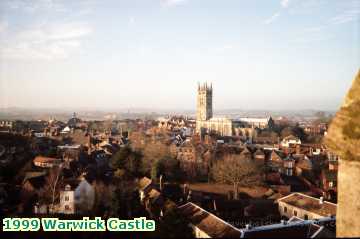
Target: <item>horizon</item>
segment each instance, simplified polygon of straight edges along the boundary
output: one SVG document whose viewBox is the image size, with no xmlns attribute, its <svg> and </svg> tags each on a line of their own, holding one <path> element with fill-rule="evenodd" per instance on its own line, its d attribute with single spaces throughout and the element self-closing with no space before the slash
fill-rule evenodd
<svg viewBox="0 0 360 239">
<path fill-rule="evenodd" d="M 0 3 L 1 14 L 0 21 L 0 108 L 51 109 L 86 109 L 90 110 L 149 109 L 165 111 L 194 111 L 196 106 L 196 91 L 198 82 L 212 82 L 214 90 L 213 112 L 225 110 L 264 110 L 271 111 L 304 110 L 337 111 L 359 68 L 360 57 L 359 38 L 360 1 L 305 0 L 241 1 L 199 1 L 195 0 L 109 1 L 75 1 L 37 0 L 30 2 L 19 0 L 11 1 L 5 0 Z"/>
</svg>

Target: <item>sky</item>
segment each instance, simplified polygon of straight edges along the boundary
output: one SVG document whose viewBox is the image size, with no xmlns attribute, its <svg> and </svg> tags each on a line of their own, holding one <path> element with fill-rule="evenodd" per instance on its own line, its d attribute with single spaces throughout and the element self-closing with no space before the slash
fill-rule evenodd
<svg viewBox="0 0 360 239">
<path fill-rule="evenodd" d="M 0 108 L 14 107 L 35 108 L 69 108 L 114 109 L 132 108 L 193 110 L 196 106 L 196 92 L 198 82 L 212 82 L 214 90 L 214 109 L 254 109 L 277 110 L 296 109 L 336 110 L 340 105 L 360 66 L 360 0 L 138 0 L 0 0 Z"/>
</svg>

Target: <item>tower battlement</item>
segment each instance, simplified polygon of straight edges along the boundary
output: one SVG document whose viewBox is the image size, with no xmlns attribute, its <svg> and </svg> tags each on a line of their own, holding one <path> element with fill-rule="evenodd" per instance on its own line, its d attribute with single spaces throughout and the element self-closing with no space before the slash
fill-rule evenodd
<svg viewBox="0 0 360 239">
<path fill-rule="evenodd" d="M 208 85 L 207 83 L 201 84 L 199 82 L 198 86 L 197 97 L 197 120 L 200 121 L 204 121 L 208 120 L 213 117 L 212 102 L 212 95 L 213 91 L 212 88 L 212 84 Z"/>
<path fill-rule="evenodd" d="M 212 84 L 211 82 L 209 86 L 207 83 L 208 82 L 206 82 L 202 84 L 198 83 L 198 92 L 203 91 L 207 91 L 212 94 Z"/>
</svg>

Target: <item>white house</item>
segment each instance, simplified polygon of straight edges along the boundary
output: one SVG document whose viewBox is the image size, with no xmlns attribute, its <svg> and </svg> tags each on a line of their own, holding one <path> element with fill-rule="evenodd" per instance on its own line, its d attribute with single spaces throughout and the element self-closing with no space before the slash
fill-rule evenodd
<svg viewBox="0 0 360 239">
<path fill-rule="evenodd" d="M 287 147 L 287 148 L 291 146 L 292 145 L 301 145 L 301 140 L 298 138 L 292 135 L 285 137 L 281 142 L 281 146 L 283 147 Z"/>
<path fill-rule="evenodd" d="M 280 214 L 285 217 L 290 218 L 294 216 L 305 220 L 316 219 L 328 217 L 335 216 L 336 214 L 337 205 L 330 202 L 324 201 L 322 197 L 320 199 L 313 197 L 300 193 L 293 193 L 289 195 L 281 198 L 277 200 Z"/>
<path fill-rule="evenodd" d="M 95 191 L 91 184 L 88 183 L 86 179 L 82 178 L 80 182 L 74 190 L 72 190 L 69 184 L 65 186 L 65 190 L 60 192 L 60 203 L 57 208 L 57 212 L 64 214 L 85 213 L 93 209 L 94 204 L 95 200 Z"/>
<path fill-rule="evenodd" d="M 67 126 L 60 132 L 63 134 L 67 134 L 71 132 L 71 130 L 69 126 Z"/>
<path fill-rule="evenodd" d="M 74 191 L 72 190 L 70 185 L 66 185 L 64 191 L 60 191 L 60 203 L 58 209 L 58 213 L 67 214 L 74 214 L 75 212 L 75 202 Z"/>
</svg>

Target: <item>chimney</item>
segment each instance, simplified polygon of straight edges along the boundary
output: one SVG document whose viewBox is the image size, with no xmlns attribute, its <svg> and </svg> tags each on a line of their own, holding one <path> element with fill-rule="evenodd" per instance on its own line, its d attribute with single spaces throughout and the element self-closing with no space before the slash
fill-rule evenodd
<svg viewBox="0 0 360 239">
<path fill-rule="evenodd" d="M 323 204 L 324 200 L 323 201 L 323 197 L 320 197 L 319 204 Z"/>
<path fill-rule="evenodd" d="M 190 189 L 187 197 L 187 201 L 190 201 L 192 197 L 192 192 Z"/>
<path fill-rule="evenodd" d="M 162 218 L 164 216 L 163 211 L 162 209 L 160 212 L 160 217 Z"/>
<path fill-rule="evenodd" d="M 213 201 L 213 207 L 214 211 L 217 211 L 217 208 L 215 198 Z"/>
<path fill-rule="evenodd" d="M 183 189 L 183 194 L 186 195 L 187 191 L 187 184 L 184 184 Z"/>
<path fill-rule="evenodd" d="M 163 176 L 161 173 L 159 181 L 160 191 L 164 190 L 163 189 Z"/>
<path fill-rule="evenodd" d="M 250 224 L 246 224 L 245 228 L 247 229 L 245 230 L 250 230 L 252 228 Z"/>
</svg>

